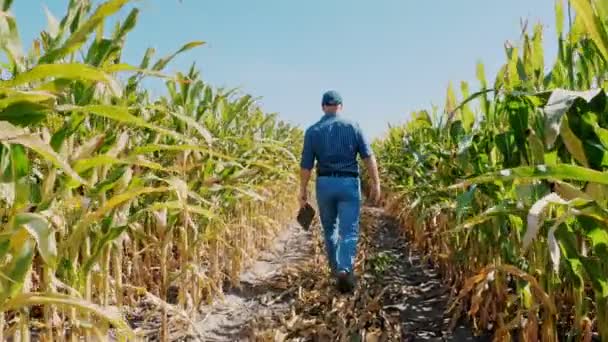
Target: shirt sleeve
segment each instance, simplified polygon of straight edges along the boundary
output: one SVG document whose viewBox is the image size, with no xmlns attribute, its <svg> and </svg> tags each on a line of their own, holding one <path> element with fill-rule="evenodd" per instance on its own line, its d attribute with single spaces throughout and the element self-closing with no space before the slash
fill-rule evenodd
<svg viewBox="0 0 608 342">
<path fill-rule="evenodd" d="M 310 170 L 313 168 L 315 159 L 314 152 L 312 148 L 312 134 L 310 130 L 306 130 L 304 138 L 304 143 L 301 157 L 301 161 L 300 166 L 304 169 Z"/>
<path fill-rule="evenodd" d="M 368 139 L 364 133 L 362 131 L 359 125 L 355 125 L 355 131 L 357 136 L 358 146 L 358 151 L 361 158 L 364 159 L 369 158 L 373 153 L 371 146 Z"/>
</svg>

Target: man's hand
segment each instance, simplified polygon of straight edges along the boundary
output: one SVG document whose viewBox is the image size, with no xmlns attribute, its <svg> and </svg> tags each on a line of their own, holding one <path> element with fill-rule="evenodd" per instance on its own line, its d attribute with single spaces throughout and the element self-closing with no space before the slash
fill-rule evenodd
<svg viewBox="0 0 608 342">
<path fill-rule="evenodd" d="M 373 204 L 378 204 L 381 198 L 381 191 L 380 184 L 375 182 L 371 185 L 370 192 L 370 200 L 371 200 Z"/>
</svg>

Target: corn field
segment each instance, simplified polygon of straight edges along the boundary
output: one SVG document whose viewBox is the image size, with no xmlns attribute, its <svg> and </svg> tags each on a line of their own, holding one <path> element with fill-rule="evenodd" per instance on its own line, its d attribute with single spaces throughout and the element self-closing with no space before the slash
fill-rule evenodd
<svg viewBox="0 0 608 342">
<path fill-rule="evenodd" d="M 557 0 L 555 4 L 558 50 L 554 65 L 548 64 L 543 52 L 543 27 L 539 24 L 530 28 L 525 23 L 518 43 L 505 43 L 506 61 L 492 82 L 487 80 L 481 62 L 477 66 L 478 92 L 471 92 L 468 83 L 460 83 L 460 95 L 450 83 L 444 108 L 414 112 L 408 123 L 390 128 L 385 137 L 375 142 L 383 179 L 390 194 L 388 199 L 391 211 L 398 215 L 409 237 L 439 265 L 445 278 L 460 292 L 451 310 L 455 319 L 461 316 L 471 319 L 478 332 L 491 331 L 496 341 L 591 341 L 594 336 L 608 341 L 608 148 L 607 83 L 608 69 L 608 2 L 603 0 Z"/>
<path fill-rule="evenodd" d="M 11 0 L 0 1 L 0 45 L 3 56 L 0 109 L 0 341 L 105 339 L 110 335 L 119 340 L 133 340 L 142 333 L 126 322 L 129 311 L 145 300 L 155 305 L 152 311 L 161 312 L 160 338 L 168 340 L 168 319 L 175 315 L 195 320 L 198 307 L 220 294 L 224 283 L 233 281 L 256 251 L 265 248 L 282 224 L 292 217 L 296 203 L 291 199 L 301 131 L 260 110 L 253 97 L 232 90 L 216 89 L 202 81 L 196 67 L 170 76 L 162 72 L 175 56 L 204 44 L 198 41 L 185 44 L 173 54 L 156 58 L 154 49 L 146 50 L 139 65 L 128 65 L 120 59 L 130 31 L 136 26 L 139 13 L 136 7 L 113 27 L 103 25 L 131 1 L 111 0 L 95 6 L 88 0 L 71 0 L 62 19 L 48 13 L 48 27 L 32 44 L 22 45 L 16 20 L 10 13 Z M 167 96 L 152 100 L 142 83 L 148 77 L 164 81 Z"/>
<path fill-rule="evenodd" d="M 70 0 L 62 18 L 47 12 L 48 28 L 27 45 L 20 39 L 17 19 L 10 13 L 11 0 L 0 0 L 1 85 L 0 89 L 0 341 L 138 340 L 149 337 L 170 340 L 172 320 L 197 321 L 200 306 L 213 302 L 227 284 L 236 284 L 240 273 L 259 251 L 267 248 L 278 231 L 294 218 L 297 169 L 303 131 L 278 119 L 276 114 L 265 113 L 251 96 L 232 89 L 215 88 L 203 81 L 196 66 L 170 75 L 165 68 L 178 55 L 205 44 L 201 41 L 187 42 L 170 55 L 157 57 L 153 48 L 143 51 L 139 65 L 124 63 L 122 53 L 141 12 L 135 7 L 111 28 L 106 23 L 129 5 L 130 0 L 108 0 L 95 5 L 89 0 Z M 608 83 L 608 0 L 555 0 L 558 53 L 551 66 L 543 54 L 543 25 L 524 26 L 518 43 L 505 43 L 506 62 L 492 81 L 487 80 L 482 62 L 478 64 L 476 93 L 463 81 L 458 93 L 450 83 L 444 108 L 414 112 L 408 124 L 390 127 L 385 136 L 374 142 L 389 212 L 396 216 L 416 248 L 425 252 L 458 294 L 450 311 L 454 319 L 469 319 L 478 332 L 491 331 L 496 341 L 591 341 L 594 336 L 608 341 Z M 159 315 L 159 330 L 151 332 L 138 325 L 134 312 L 145 307 Z M 154 99 L 143 84 L 149 78 L 164 82 L 166 95 Z"/>
</svg>

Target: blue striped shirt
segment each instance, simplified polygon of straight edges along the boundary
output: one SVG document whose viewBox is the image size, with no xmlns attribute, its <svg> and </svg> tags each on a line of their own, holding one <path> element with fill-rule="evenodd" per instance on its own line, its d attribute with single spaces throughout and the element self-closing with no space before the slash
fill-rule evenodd
<svg viewBox="0 0 608 342">
<path fill-rule="evenodd" d="M 352 172 L 359 173 L 359 166 L 357 160 L 357 155 L 364 159 L 369 158 L 372 154 L 371 147 L 358 124 L 345 119 L 338 115 L 326 114 L 317 122 L 305 131 L 304 142 L 300 166 L 304 169 L 312 170 L 316 159 L 318 172 Z"/>
</svg>

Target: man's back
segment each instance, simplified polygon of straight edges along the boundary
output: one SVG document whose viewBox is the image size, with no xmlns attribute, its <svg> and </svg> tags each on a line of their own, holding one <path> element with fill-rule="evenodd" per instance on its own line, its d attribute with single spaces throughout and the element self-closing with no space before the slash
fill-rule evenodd
<svg viewBox="0 0 608 342">
<path fill-rule="evenodd" d="M 334 115 L 326 114 L 316 123 L 306 130 L 302 163 L 302 167 L 308 168 L 312 168 L 315 158 L 317 161 L 317 166 L 319 174 L 337 172 L 342 172 L 359 173 L 359 169 L 357 161 L 357 155 L 364 159 L 371 155 L 371 149 L 360 128 L 357 124 L 338 115 Z"/>
</svg>

